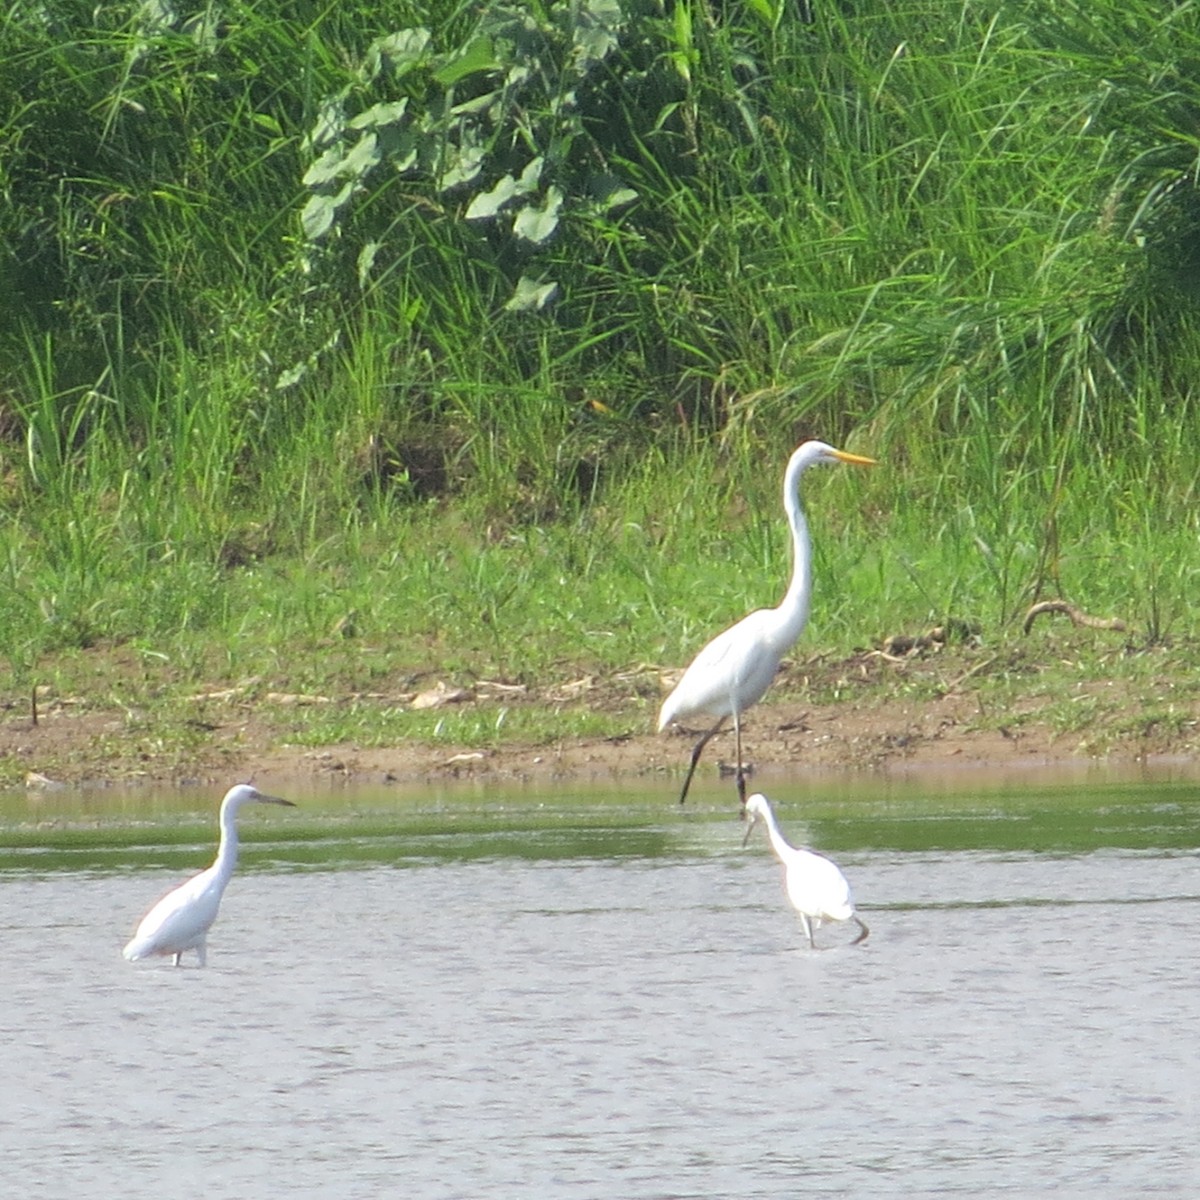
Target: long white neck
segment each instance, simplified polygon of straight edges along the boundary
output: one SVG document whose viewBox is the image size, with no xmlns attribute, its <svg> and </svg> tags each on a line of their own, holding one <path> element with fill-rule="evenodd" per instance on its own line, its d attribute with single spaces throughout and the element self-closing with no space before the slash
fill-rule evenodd
<svg viewBox="0 0 1200 1200">
<path fill-rule="evenodd" d="M 797 638 L 807 622 L 810 607 L 812 578 L 811 563 L 811 544 L 806 520 L 800 500 L 799 485 L 801 475 L 809 462 L 798 450 L 792 456 L 786 469 L 783 488 L 783 503 L 792 538 L 793 564 L 792 576 L 786 593 L 777 610 L 787 618 L 787 635 L 792 642 Z"/>
<path fill-rule="evenodd" d="M 766 823 L 768 835 L 772 848 L 778 858 L 785 863 L 792 848 L 783 835 L 776 821 L 773 811 L 770 807 L 764 807 L 762 818 Z"/>
<path fill-rule="evenodd" d="M 241 805 L 227 798 L 221 805 L 219 817 L 220 833 L 220 841 L 217 855 L 212 868 L 214 875 L 226 882 L 231 877 L 237 862 L 239 841 L 236 819 Z"/>
</svg>

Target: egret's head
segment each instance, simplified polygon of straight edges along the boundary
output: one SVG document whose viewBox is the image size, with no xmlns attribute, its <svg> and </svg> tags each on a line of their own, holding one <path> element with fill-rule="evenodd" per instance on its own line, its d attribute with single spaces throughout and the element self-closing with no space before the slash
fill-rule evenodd
<svg viewBox="0 0 1200 1200">
<path fill-rule="evenodd" d="M 287 806 L 295 806 L 291 801 L 261 792 L 251 784 L 239 784 L 229 790 L 224 798 L 223 805 L 232 808 L 237 808 L 247 803 L 266 803 Z"/>
<path fill-rule="evenodd" d="M 792 452 L 784 477 L 784 488 L 785 506 L 793 502 L 801 477 L 810 467 L 823 464 L 876 465 L 876 460 L 863 456 L 840 450 L 824 442 L 817 440 L 810 440 L 802 443 Z"/>
<path fill-rule="evenodd" d="M 743 841 L 743 846 L 747 845 L 750 838 L 757 824 L 763 819 L 769 810 L 769 806 L 766 797 L 760 793 L 755 793 L 746 800 L 745 806 L 742 812 L 742 816 L 749 821 Z"/>
<path fill-rule="evenodd" d="M 822 464 L 877 465 L 877 460 L 864 456 L 840 450 L 824 442 L 815 439 L 804 442 L 793 452 L 791 465 L 798 474 L 813 465 Z"/>
<path fill-rule="evenodd" d="M 761 819 L 769 809 L 768 801 L 763 793 L 754 793 L 746 800 L 745 809 L 745 814 L 753 820 Z"/>
</svg>

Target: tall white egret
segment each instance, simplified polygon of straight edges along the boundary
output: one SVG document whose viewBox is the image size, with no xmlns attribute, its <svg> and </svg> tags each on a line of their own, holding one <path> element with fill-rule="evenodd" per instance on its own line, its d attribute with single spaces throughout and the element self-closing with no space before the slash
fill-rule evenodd
<svg viewBox="0 0 1200 1200">
<path fill-rule="evenodd" d="M 745 814 L 751 819 L 743 843 L 745 847 L 759 820 L 765 823 L 773 850 L 784 866 L 786 889 L 790 902 L 797 911 L 811 947 L 815 949 L 814 924 L 818 929 L 823 921 L 841 921 L 852 919 L 859 925 L 861 931 L 852 944 L 857 944 L 865 940 L 869 933 L 868 927 L 856 914 L 849 884 L 839 867 L 830 859 L 814 851 L 791 846 L 782 835 L 767 798 L 757 792 L 746 801 Z"/>
<path fill-rule="evenodd" d="M 183 952 L 196 949 L 200 967 L 206 964 L 206 936 L 218 913 L 223 894 L 235 868 L 238 851 L 237 813 L 246 803 L 263 803 L 294 806 L 291 801 L 262 793 L 250 784 L 233 786 L 225 795 L 219 809 L 220 841 L 217 856 L 211 867 L 171 891 L 155 904 L 141 921 L 134 936 L 125 947 L 123 953 L 126 960 L 133 961 L 156 955 L 173 955 L 174 966 L 179 966 Z"/>
<path fill-rule="evenodd" d="M 734 724 L 737 763 L 736 776 L 739 798 L 744 808 L 746 799 L 741 740 L 741 715 L 764 695 L 778 669 L 782 657 L 798 638 L 808 620 L 811 594 L 811 544 L 799 494 L 800 477 L 810 467 L 818 463 L 877 464 L 874 459 L 842 451 L 814 439 L 801 444 L 791 455 L 784 475 L 783 504 L 792 535 L 793 571 L 788 589 L 778 607 L 756 610 L 712 639 L 698 653 L 661 707 L 658 723 L 659 733 L 671 723 L 702 714 L 718 719 L 695 745 L 679 801 L 685 801 L 702 749 L 731 716 Z"/>
</svg>

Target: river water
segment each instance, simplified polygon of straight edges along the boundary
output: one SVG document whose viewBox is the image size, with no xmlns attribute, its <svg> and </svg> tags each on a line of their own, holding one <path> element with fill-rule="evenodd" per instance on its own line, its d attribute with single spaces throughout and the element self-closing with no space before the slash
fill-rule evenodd
<svg viewBox="0 0 1200 1200">
<path fill-rule="evenodd" d="M 783 895 L 780 870 L 758 833 L 747 848 L 723 793 L 679 813 L 662 783 L 619 791 L 307 794 L 298 810 L 247 813 L 242 862 L 209 940 L 209 967 L 125 963 L 120 947 L 153 899 L 212 856 L 212 797 L 16 797 L 0 804 L 0 919 L 5 967 L 0 1022 L 0 1180 L 11 1197 L 289 1196 L 302 1198 L 960 1196 L 1200 1196 L 1198 1042 L 1200 1038 L 1200 789 L 1188 778 L 1111 779 L 1097 773 L 1068 783 L 898 785 L 858 779 L 822 788 L 780 781 L 771 788 L 784 832 L 834 855 L 850 878 L 871 939 L 856 947 L 846 926 L 823 926 L 811 951 Z"/>
</svg>

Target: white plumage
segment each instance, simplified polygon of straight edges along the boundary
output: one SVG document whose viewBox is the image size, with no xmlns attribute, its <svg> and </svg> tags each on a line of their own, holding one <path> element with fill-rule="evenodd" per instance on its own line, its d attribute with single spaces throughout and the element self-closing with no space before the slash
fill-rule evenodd
<svg viewBox="0 0 1200 1200">
<path fill-rule="evenodd" d="M 209 929 L 217 917 L 223 894 L 235 868 L 238 850 L 237 813 L 245 803 L 265 803 L 293 806 L 291 801 L 264 794 L 252 786 L 242 784 L 229 789 L 219 809 L 220 842 L 216 858 L 211 867 L 171 891 L 155 904 L 141 921 L 134 936 L 125 947 L 123 953 L 126 960 L 133 961 L 156 955 L 172 955 L 175 967 L 180 965 L 182 954 L 188 950 L 196 950 L 201 967 L 206 964 L 206 940 Z"/>
<path fill-rule="evenodd" d="M 830 859 L 812 850 L 792 846 L 783 837 L 767 798 L 759 792 L 746 801 L 745 814 L 751 820 L 742 845 L 747 844 L 756 825 L 761 821 L 765 823 L 772 848 L 784 866 L 786 890 L 789 900 L 798 913 L 811 947 L 815 949 L 814 928 L 819 928 L 822 922 L 853 920 L 859 925 L 861 931 L 854 944 L 864 941 L 869 933 L 867 925 L 857 916 L 849 883 L 839 867 Z"/>
<path fill-rule="evenodd" d="M 809 617 L 811 590 L 811 544 L 799 494 L 800 477 L 809 467 L 822 462 L 873 466 L 876 460 L 838 450 L 823 442 L 810 440 L 801 444 L 791 455 L 784 475 L 783 504 L 792 535 L 793 551 L 793 572 L 787 592 L 777 607 L 756 610 L 719 634 L 700 650 L 661 707 L 658 723 L 659 733 L 671 723 L 699 715 L 718 718 L 695 745 L 679 801 L 684 803 L 702 749 L 730 717 L 734 725 L 737 762 L 736 779 L 740 801 L 744 807 L 746 797 L 741 744 L 741 715 L 764 695 L 776 673 L 783 656 L 799 637 Z"/>
</svg>

